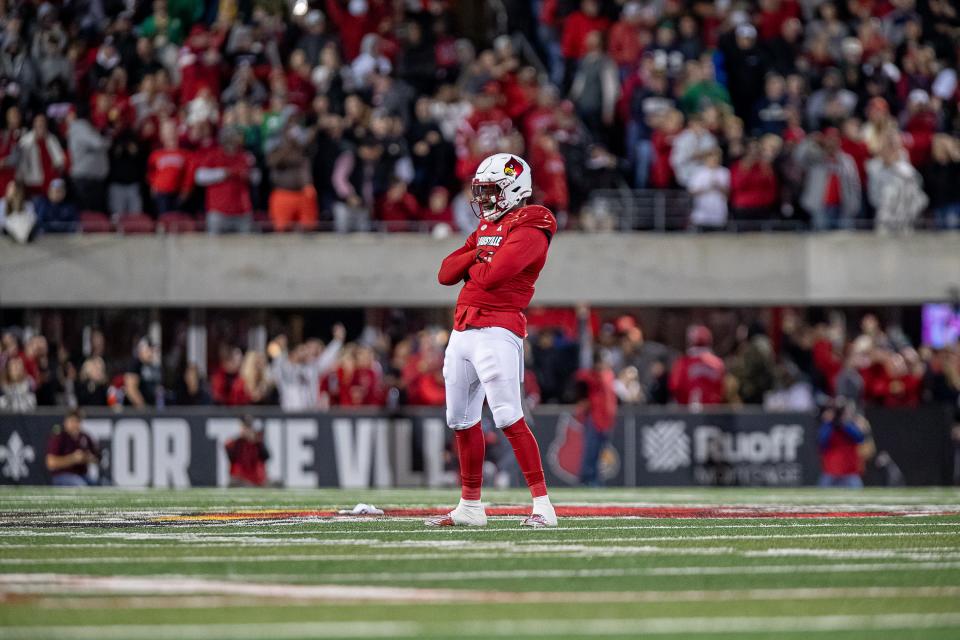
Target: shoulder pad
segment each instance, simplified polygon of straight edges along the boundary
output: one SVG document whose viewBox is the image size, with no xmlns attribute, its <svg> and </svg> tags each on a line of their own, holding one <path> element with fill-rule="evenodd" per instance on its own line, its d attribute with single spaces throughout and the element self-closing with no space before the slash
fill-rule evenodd
<svg viewBox="0 0 960 640">
<path fill-rule="evenodd" d="M 551 238 L 557 233 L 557 222 L 551 211 L 545 207 L 538 205 L 528 205 L 518 209 L 515 215 L 514 226 L 519 227 L 527 226 L 540 229 L 547 233 L 548 237 Z"/>
</svg>

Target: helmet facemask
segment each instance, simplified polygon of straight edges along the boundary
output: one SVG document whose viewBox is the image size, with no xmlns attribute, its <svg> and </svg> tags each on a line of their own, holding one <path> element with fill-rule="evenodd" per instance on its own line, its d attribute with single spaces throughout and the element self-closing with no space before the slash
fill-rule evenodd
<svg viewBox="0 0 960 640">
<path fill-rule="evenodd" d="M 503 199 L 503 189 L 499 184 L 492 182 L 482 182 L 474 180 L 472 186 L 472 193 L 471 206 L 476 216 L 485 220 L 492 221 L 496 220 L 503 216 L 506 212 L 504 207 L 505 203 Z"/>
</svg>

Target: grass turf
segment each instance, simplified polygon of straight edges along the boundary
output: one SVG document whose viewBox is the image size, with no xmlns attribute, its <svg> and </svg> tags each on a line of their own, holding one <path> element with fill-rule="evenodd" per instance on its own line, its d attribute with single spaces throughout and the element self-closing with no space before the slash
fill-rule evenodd
<svg viewBox="0 0 960 640">
<path fill-rule="evenodd" d="M 514 516 L 494 518 L 486 529 L 428 529 L 419 518 L 346 519 L 310 517 L 172 522 L 168 516 L 267 509 L 308 510 L 349 507 L 364 501 L 383 507 L 430 507 L 454 504 L 456 492 L 417 490 L 354 491 L 228 490 L 147 491 L 0 488 L 0 638 L 18 638 L 198 638 L 549 637 L 800 638 L 923 639 L 960 638 L 960 514 L 960 491 L 949 489 L 868 490 L 857 492 L 801 490 L 556 490 L 555 503 L 591 505 L 735 506 L 748 509 L 887 512 L 906 514 L 855 518 L 818 517 L 762 518 L 566 518 L 558 529 L 525 530 Z M 529 498 L 522 491 L 490 492 L 484 498 L 493 504 L 525 504 Z"/>
</svg>

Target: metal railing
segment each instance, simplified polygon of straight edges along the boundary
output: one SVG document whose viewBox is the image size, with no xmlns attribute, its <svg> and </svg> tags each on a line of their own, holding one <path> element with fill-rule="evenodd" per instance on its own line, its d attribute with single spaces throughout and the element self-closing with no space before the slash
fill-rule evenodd
<svg viewBox="0 0 960 640">
<path fill-rule="evenodd" d="M 603 230 L 668 232 L 693 230 L 689 220 L 692 207 L 692 196 L 683 190 L 639 189 L 622 188 L 618 189 L 600 189 L 592 191 L 585 207 L 586 215 L 592 217 L 594 227 Z M 812 231 L 811 222 L 804 217 L 785 217 L 761 219 L 738 219 L 731 215 L 726 224 L 717 230 L 732 232 L 799 232 Z M 841 231 L 876 231 L 877 227 L 875 220 L 867 217 L 860 217 L 850 220 L 843 220 Z M 928 213 L 921 216 L 910 225 L 909 230 L 935 230 L 939 228 Z"/>
</svg>

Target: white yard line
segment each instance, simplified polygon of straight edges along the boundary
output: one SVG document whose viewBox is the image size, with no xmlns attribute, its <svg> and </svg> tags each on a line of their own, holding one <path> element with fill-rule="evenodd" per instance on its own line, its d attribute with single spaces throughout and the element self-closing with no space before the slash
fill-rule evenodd
<svg viewBox="0 0 960 640">
<path fill-rule="evenodd" d="M 452 630 L 459 637 L 503 637 L 556 635 L 559 630 L 566 636 L 583 637 L 598 637 L 614 635 L 671 635 L 793 632 L 791 631 L 826 632 L 857 630 L 897 630 L 950 629 L 960 626 L 960 614 L 942 614 L 833 615 L 827 616 L 652 618 L 559 620 L 555 619 L 505 620 L 471 620 L 458 622 L 454 630 L 403 621 L 364 622 L 282 622 L 247 624 L 193 624 L 6 627 L 3 636 L 8 640 L 34 640 L 40 638 L 79 640 L 140 640 L 187 640 L 193 638 L 208 640 L 259 640 L 267 637 L 278 640 L 310 637 L 314 638 L 429 637 L 434 633 L 449 636 Z"/>
<path fill-rule="evenodd" d="M 949 571 L 960 569 L 960 562 L 915 562 L 911 563 L 803 564 L 731 566 L 701 566 L 634 568 L 511 570 L 472 570 L 464 573 L 473 579 L 516 580 L 627 577 L 655 577 L 717 575 L 751 575 L 865 573 L 924 570 L 929 571 Z M 325 573 L 317 576 L 329 581 L 375 581 L 432 582 L 451 581 L 461 579 L 448 572 L 437 571 L 429 572 L 404 571 L 394 572 Z M 235 578 L 264 579 L 291 579 L 289 574 L 276 574 L 269 576 L 250 574 L 231 576 Z"/>
<path fill-rule="evenodd" d="M 866 528 L 872 526 L 906 529 L 898 532 L 878 531 L 874 532 L 796 533 L 742 535 L 738 534 L 697 536 L 639 537 L 633 539 L 650 541 L 663 540 L 786 539 L 803 538 L 935 536 L 960 536 L 960 523 L 887 523 L 861 524 L 825 523 L 717 525 L 648 525 L 628 524 L 580 527 L 566 525 L 570 520 L 560 520 L 563 526 L 549 531 L 568 533 L 588 531 L 701 530 L 741 529 L 814 528 L 849 527 Z M 175 528 L 146 532 L 89 532 L 53 531 L 29 528 L 0 530 L 0 538 L 37 537 L 64 537 L 72 539 L 162 540 L 184 542 L 223 541 L 251 536 L 260 538 L 269 536 L 289 538 L 322 535 L 329 541 L 333 535 L 351 539 L 361 532 L 354 530 L 318 531 L 276 531 L 276 525 L 258 524 L 262 530 L 234 531 L 202 531 L 178 532 Z M 422 528 L 402 529 L 374 529 L 363 533 L 375 535 L 390 534 L 423 535 L 444 538 L 460 534 L 494 534 L 511 532 L 511 527 L 461 528 Z M 942 532 L 910 531 L 911 527 L 947 528 L 952 530 Z M 217 526 L 229 527 L 238 526 L 237 522 Z M 531 531 L 529 535 L 539 535 L 544 531 Z M 600 541 L 610 538 L 596 538 Z"/>
<path fill-rule="evenodd" d="M 250 602 L 250 598 L 277 599 L 294 604 L 306 601 L 339 602 L 490 602 L 513 603 L 664 603 L 668 602 L 802 600 L 849 598 L 943 598 L 960 596 L 960 586 L 744 589 L 661 591 L 567 592 L 512 592 L 466 589 L 432 589 L 359 585 L 303 585 L 160 576 L 126 577 L 122 576 L 98 577 L 61 574 L 8 574 L 0 577 L 0 593 L 37 594 L 61 593 L 74 595 L 79 593 L 90 594 L 86 597 L 48 598 L 43 602 L 56 603 L 65 608 L 92 608 L 99 602 L 108 606 L 118 604 L 118 595 L 129 599 L 125 606 L 145 607 L 149 604 L 139 596 L 158 597 L 157 606 L 167 608 L 183 606 L 181 596 L 190 595 L 197 599 L 190 605 L 194 608 L 226 605 L 241 606 Z M 234 601 L 215 601 L 200 596 L 235 597 Z M 113 597 L 96 598 L 108 594 Z"/>
</svg>

